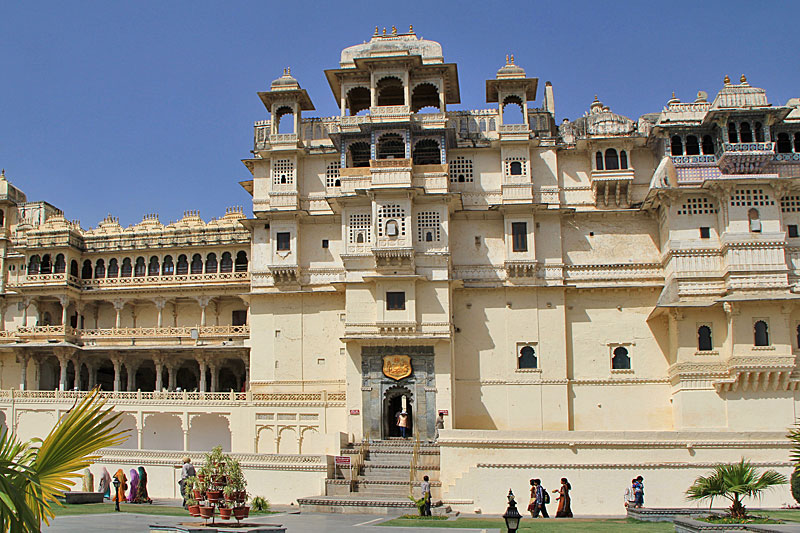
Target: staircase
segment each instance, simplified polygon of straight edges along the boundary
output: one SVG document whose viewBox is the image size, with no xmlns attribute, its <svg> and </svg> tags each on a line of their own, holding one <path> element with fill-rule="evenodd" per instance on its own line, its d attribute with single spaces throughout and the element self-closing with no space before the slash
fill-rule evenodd
<svg viewBox="0 0 800 533">
<path fill-rule="evenodd" d="M 301 509 L 318 512 L 374 514 L 416 514 L 415 504 L 408 498 L 410 485 L 415 498 L 421 498 L 420 484 L 424 475 L 428 475 L 431 483 L 432 501 L 440 500 L 441 486 L 439 479 L 439 446 L 435 444 L 424 444 L 402 438 L 369 442 L 364 448 L 362 444 L 348 445 L 340 454 L 351 457 L 353 468 L 352 481 L 347 467 L 342 470 L 345 479 L 328 479 L 324 496 L 311 497 L 297 499 Z"/>
</svg>

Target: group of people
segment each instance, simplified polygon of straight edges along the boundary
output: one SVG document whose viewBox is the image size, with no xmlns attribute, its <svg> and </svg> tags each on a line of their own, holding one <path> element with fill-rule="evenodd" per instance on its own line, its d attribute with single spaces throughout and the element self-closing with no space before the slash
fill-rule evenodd
<svg viewBox="0 0 800 533">
<path fill-rule="evenodd" d="M 535 478 L 530 480 L 531 490 L 530 488 L 531 495 L 530 502 L 527 509 L 531 514 L 531 518 L 537 518 L 541 515 L 542 518 L 550 518 L 546 505 L 551 501 L 550 495 L 547 490 L 542 485 L 540 479 Z M 556 518 L 572 518 L 570 491 L 571 486 L 566 477 L 561 479 L 561 485 L 559 489 L 553 489 L 551 493 L 558 494 L 555 500 L 559 502 L 556 514 Z"/>
<path fill-rule="evenodd" d="M 631 480 L 631 484 L 625 489 L 624 496 L 624 504 L 626 508 L 641 508 L 644 503 L 644 492 L 643 477 L 640 475 Z"/>
<path fill-rule="evenodd" d="M 120 482 L 116 487 L 108 470 L 103 466 L 97 491 L 103 493 L 104 497 L 110 499 L 117 504 L 125 502 L 130 503 L 148 503 L 152 504 L 153 500 L 149 496 L 147 487 L 148 479 L 144 466 L 139 468 L 130 470 L 130 477 L 126 476 L 124 469 L 119 469 L 112 477 Z M 83 478 L 86 480 L 86 473 Z"/>
</svg>

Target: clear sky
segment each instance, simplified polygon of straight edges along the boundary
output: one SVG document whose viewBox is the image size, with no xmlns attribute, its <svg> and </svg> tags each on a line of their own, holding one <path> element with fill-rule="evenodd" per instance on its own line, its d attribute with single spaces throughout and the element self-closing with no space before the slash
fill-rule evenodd
<svg viewBox="0 0 800 533">
<path fill-rule="evenodd" d="M 530 76 L 554 83 L 557 120 L 582 116 L 595 94 L 614 111 L 633 118 L 662 109 L 673 90 L 682 101 L 692 101 L 700 89 L 714 97 L 727 73 L 735 81 L 744 72 L 752 85 L 765 88 L 772 105 L 783 105 L 790 97 L 800 97 L 800 2 L 718 1 L 502 1 L 338 1 L 129 1 L 27 2 L 8 0 L 0 3 L 0 167 L 5 167 L 7 178 L 34 200 L 47 200 L 88 229 L 111 212 L 125 225 L 139 222 L 145 213 L 158 213 L 164 223 L 180 218 L 184 210 L 199 209 L 204 220 L 224 215 L 225 206 L 242 205 L 250 216 L 250 197 L 237 183 L 251 177 L 240 161 L 251 154 L 253 121 L 268 117 L 255 92 L 266 89 L 287 65 L 317 106 L 308 116 L 330 116 L 338 112 L 322 70 L 337 67 L 341 48 L 370 39 L 376 25 L 405 31 L 411 23 L 418 35 L 442 43 L 446 62 L 458 63 L 462 103 L 450 109 L 486 108 L 484 79 L 493 78 L 509 52 Z M 534 105 L 541 105 L 541 90 Z"/>
</svg>

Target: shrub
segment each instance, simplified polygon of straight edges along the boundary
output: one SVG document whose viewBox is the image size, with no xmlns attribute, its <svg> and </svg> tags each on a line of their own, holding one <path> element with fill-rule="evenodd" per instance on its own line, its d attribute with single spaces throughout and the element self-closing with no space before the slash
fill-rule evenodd
<svg viewBox="0 0 800 533">
<path fill-rule="evenodd" d="M 259 496 L 255 496 L 251 501 L 251 511 L 256 512 L 268 512 L 270 509 L 270 504 L 268 500 Z"/>
<path fill-rule="evenodd" d="M 796 468 L 792 473 L 791 478 L 791 489 L 792 495 L 797 502 L 800 503 L 800 468 Z"/>
</svg>

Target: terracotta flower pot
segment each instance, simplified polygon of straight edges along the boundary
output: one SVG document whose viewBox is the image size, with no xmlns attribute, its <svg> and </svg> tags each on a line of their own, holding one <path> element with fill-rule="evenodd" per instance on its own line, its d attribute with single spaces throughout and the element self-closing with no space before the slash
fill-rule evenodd
<svg viewBox="0 0 800 533">
<path fill-rule="evenodd" d="M 226 476 L 222 475 L 214 475 L 216 476 L 212 476 L 213 483 L 219 485 L 224 485 L 226 482 Z"/>
<path fill-rule="evenodd" d="M 204 482 L 205 478 L 206 477 L 202 474 L 198 474 L 197 477 L 198 481 L 202 482 L 200 483 Z"/>
<path fill-rule="evenodd" d="M 188 505 L 187 509 L 190 515 L 194 517 L 200 516 L 200 510 L 199 512 L 200 507 L 199 504 L 195 504 L 197 505 Z"/>
<path fill-rule="evenodd" d="M 237 491 L 236 494 L 236 500 L 238 501 L 245 502 L 246 498 L 246 491 Z"/>
<path fill-rule="evenodd" d="M 218 490 L 209 490 L 206 492 L 206 496 L 209 502 L 215 503 L 219 501 L 222 497 L 222 491 Z"/>
<path fill-rule="evenodd" d="M 248 517 L 249 515 L 249 507 L 235 507 L 233 510 L 234 518 L 235 516 L 236 520 L 241 520 Z"/>
<path fill-rule="evenodd" d="M 233 502 L 238 500 L 236 491 L 232 493 L 228 494 L 225 494 L 225 500 L 228 502 Z"/>
<path fill-rule="evenodd" d="M 202 490 L 198 489 L 193 489 L 193 495 L 194 499 L 198 500 L 202 500 L 203 499 L 202 494 Z"/>
<path fill-rule="evenodd" d="M 232 510 L 231 508 L 221 508 L 223 507 L 219 508 L 220 514 L 220 518 L 224 520 L 228 520 L 231 518 L 231 514 Z"/>
<path fill-rule="evenodd" d="M 204 519 L 208 519 L 213 517 L 214 513 L 214 507 L 202 506 L 199 509 L 200 516 Z"/>
</svg>

